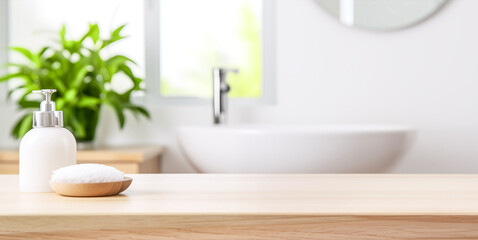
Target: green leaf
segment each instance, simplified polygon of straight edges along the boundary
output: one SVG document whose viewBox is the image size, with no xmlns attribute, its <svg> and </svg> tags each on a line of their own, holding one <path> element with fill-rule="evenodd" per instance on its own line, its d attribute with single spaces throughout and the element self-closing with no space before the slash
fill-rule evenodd
<svg viewBox="0 0 478 240">
<path fill-rule="evenodd" d="M 50 72 L 48 76 L 52 81 L 55 87 L 55 89 L 59 90 L 59 92 L 66 92 L 67 90 L 67 88 L 64 83 L 61 79 L 54 75 L 53 76 L 53 72 Z"/>
<path fill-rule="evenodd" d="M 80 138 L 84 138 L 86 136 L 86 132 L 85 129 L 84 124 L 80 123 L 76 117 L 70 117 L 72 118 L 68 118 L 71 120 L 72 126 L 75 132 L 75 135 Z"/>
<path fill-rule="evenodd" d="M 36 87 L 38 86 L 26 84 L 24 88 L 17 90 L 23 92 L 23 94 L 20 98 L 17 103 L 20 108 L 33 108 L 37 109 L 40 105 L 40 103 L 39 101 L 35 101 L 27 100 L 27 98 L 30 94 L 34 94 L 31 92 L 34 90 L 39 90 L 40 88 Z"/>
<path fill-rule="evenodd" d="M 127 57 L 122 55 L 116 55 L 110 58 L 105 61 L 105 66 L 117 66 L 123 64 L 127 63 L 125 62 L 130 62 L 134 64 L 137 64 L 134 61 Z"/>
<path fill-rule="evenodd" d="M 10 47 L 10 49 L 15 51 L 23 55 L 24 56 L 33 63 L 36 65 L 34 66 L 39 66 L 40 64 L 40 60 L 38 56 L 34 54 L 29 50 L 25 48 L 19 47 Z"/>
<path fill-rule="evenodd" d="M 127 108 L 133 111 L 133 112 L 137 112 L 141 114 L 147 118 L 147 119 L 151 119 L 151 117 L 149 113 L 145 108 L 138 106 L 131 106 Z"/>
<path fill-rule="evenodd" d="M 22 64 L 8 63 L 7 66 L 13 66 L 18 68 L 16 72 L 0 77 L 0 82 L 15 78 L 20 78 L 24 80 L 28 84 L 33 84 L 38 85 L 38 79 L 34 79 L 38 77 L 39 70 L 38 69 L 34 69 L 29 66 Z"/>
<path fill-rule="evenodd" d="M 21 124 L 22 120 L 27 116 L 25 115 L 21 117 L 15 124 L 12 129 L 10 133 L 10 135 L 16 139 L 17 139 L 21 138 L 17 136 L 20 134 L 18 134 Z"/>
<path fill-rule="evenodd" d="M 129 102 L 130 98 L 132 92 L 135 91 L 134 88 L 134 87 L 130 89 L 122 94 L 121 93 L 121 98 L 128 102 Z"/>
<path fill-rule="evenodd" d="M 70 102 L 75 102 L 76 100 L 76 98 L 78 91 L 77 89 L 69 89 L 64 95 L 64 100 L 67 102 L 72 103 Z"/>
<path fill-rule="evenodd" d="M 13 63 L 6 63 L 5 66 L 8 67 L 24 68 L 28 68 L 31 69 L 31 67 L 27 65 L 23 64 Z"/>
<path fill-rule="evenodd" d="M 126 74 L 132 81 L 134 85 L 134 90 L 141 90 L 140 88 L 140 84 L 142 81 L 142 79 L 135 76 L 132 71 L 127 65 L 123 64 L 119 66 L 119 70 Z"/>
<path fill-rule="evenodd" d="M 30 89 L 29 87 L 25 87 L 25 92 L 22 97 L 18 100 L 18 104 L 20 108 L 27 109 L 38 109 L 40 105 L 40 103 L 39 101 L 35 101 L 29 100 L 27 98 L 31 93 L 32 95 L 32 90 L 39 90 L 37 89 Z"/>
<path fill-rule="evenodd" d="M 108 105 L 112 107 L 116 114 L 119 121 L 120 129 L 124 129 L 123 128 L 125 124 L 125 116 L 123 112 L 123 108 L 121 106 L 118 102 L 107 101 Z"/>
<path fill-rule="evenodd" d="M 102 102 L 101 99 L 93 97 L 86 96 L 82 96 L 77 105 L 79 107 L 97 108 L 100 103 Z"/>
<path fill-rule="evenodd" d="M 66 41 L 65 37 L 66 33 L 66 26 L 64 25 L 62 25 L 62 27 L 59 33 L 60 39 L 60 41 L 63 47 L 64 45 L 65 47 Z"/>
<path fill-rule="evenodd" d="M 104 48 L 111 44 L 124 38 L 125 38 L 125 36 L 121 36 L 121 33 L 122 29 L 127 25 L 121 25 L 121 26 L 114 30 L 111 34 L 110 39 L 103 41 L 101 48 Z"/>
<path fill-rule="evenodd" d="M 59 97 L 59 99 L 58 97 L 55 101 L 57 110 L 63 110 L 64 107 L 66 102 L 64 98 Z"/>
<path fill-rule="evenodd" d="M 32 127 L 32 114 L 30 113 L 22 116 L 20 119 L 16 124 L 12 130 L 11 134 L 14 138 L 19 139 L 23 137 Z"/>
<path fill-rule="evenodd" d="M 84 80 L 85 77 L 88 72 L 88 66 L 84 65 L 86 66 L 82 66 L 77 73 L 76 73 L 72 82 L 71 85 L 72 88 L 77 88 L 81 85 Z"/>
<path fill-rule="evenodd" d="M 0 82 L 8 80 L 22 76 L 23 74 L 19 72 L 16 73 L 8 74 L 1 77 L 0 78 Z"/>
<path fill-rule="evenodd" d="M 22 108 L 26 109 L 30 108 L 31 109 L 35 109 L 39 108 L 40 104 L 40 102 L 28 100 L 22 99 L 18 102 L 18 105 Z"/>
<path fill-rule="evenodd" d="M 24 86 L 26 85 L 20 85 L 14 88 L 12 88 L 8 90 L 7 98 L 10 98 L 13 93 L 18 90 L 20 90 L 26 87 Z"/>
<path fill-rule="evenodd" d="M 110 58 L 104 62 L 105 64 L 105 66 L 109 74 L 109 76 L 113 76 L 115 74 L 119 71 L 119 67 L 123 65 L 127 62 L 131 62 L 131 63 L 135 64 L 135 62 L 129 58 L 125 56 L 121 55 L 117 55 Z M 108 79 L 109 81 L 112 79 Z"/>
<path fill-rule="evenodd" d="M 97 24 L 89 24 L 89 28 L 88 30 L 78 42 L 81 43 L 87 38 L 90 37 L 96 45 L 96 43 L 99 40 L 100 34 L 99 28 Z"/>
<path fill-rule="evenodd" d="M 121 32 L 126 25 L 127 24 L 124 24 L 120 26 L 114 30 L 111 34 L 111 38 L 119 38 L 121 36 Z"/>
<path fill-rule="evenodd" d="M 33 118 L 32 114 L 28 114 L 22 121 L 22 122 L 18 131 L 18 136 L 19 138 L 24 136 L 31 128 L 32 130 L 32 118 Z"/>
<path fill-rule="evenodd" d="M 38 54 L 38 57 L 44 56 L 42 55 L 49 49 L 51 48 L 49 47 L 44 47 L 38 52 L 37 56 Z"/>
<path fill-rule="evenodd" d="M 96 44 L 96 43 L 99 39 L 99 28 L 97 24 L 90 24 L 90 26 L 89 35 L 95 44 Z"/>
</svg>

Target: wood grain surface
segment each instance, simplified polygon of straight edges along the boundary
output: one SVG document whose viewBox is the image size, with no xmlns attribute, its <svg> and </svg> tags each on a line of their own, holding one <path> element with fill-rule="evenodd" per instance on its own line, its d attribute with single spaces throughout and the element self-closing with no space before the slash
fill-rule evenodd
<svg viewBox="0 0 478 240">
<path fill-rule="evenodd" d="M 102 147 L 95 149 L 91 149 L 79 150 L 77 154 L 77 159 L 79 163 L 84 162 L 96 161 L 109 162 L 135 162 L 139 163 L 144 161 L 148 159 L 157 157 L 163 153 L 165 149 L 161 146 L 148 146 L 129 146 L 107 147 Z M 18 149 L 4 149 L 0 151 L 0 163 L 18 163 L 19 156 Z"/>
<path fill-rule="evenodd" d="M 17 189 L 18 176 L 10 175 L 0 176 L 0 239 L 225 239 L 406 239 L 478 239 L 478 175 L 273 175 L 170 174 L 155 175 L 130 175 L 134 180 L 130 188 L 119 196 L 99 198 L 80 198 L 62 197 L 52 193 L 21 193 Z"/>
<path fill-rule="evenodd" d="M 283 216 L 243 215 L 238 216 L 222 215 L 200 215 L 162 216 L 137 216 L 86 216 L 12 217 L 7 221 L 0 220 L 2 227 L 0 234 L 0 239 L 152 239 L 167 240 L 171 239 L 222 240 L 235 240 L 239 239 L 250 240 L 301 239 L 314 240 L 323 239 L 346 240 L 354 240 L 415 239 L 478 239 L 478 218 L 474 216 L 321 216 L 311 216 L 293 215 Z"/>
<path fill-rule="evenodd" d="M 130 146 L 108 147 L 101 147 L 96 149 L 86 150 L 79 150 L 77 153 L 77 161 L 79 164 L 88 163 L 98 163 L 108 165 L 126 173 L 160 173 L 160 158 L 166 149 L 161 146 L 155 146 L 145 145 L 143 146 Z M 4 149 L 0 151 L 0 174 L 18 174 L 18 168 L 19 156 L 18 149 Z"/>
</svg>

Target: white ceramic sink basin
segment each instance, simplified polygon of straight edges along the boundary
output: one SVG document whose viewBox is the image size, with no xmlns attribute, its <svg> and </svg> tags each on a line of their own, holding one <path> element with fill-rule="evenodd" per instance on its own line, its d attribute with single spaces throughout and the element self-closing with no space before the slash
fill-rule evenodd
<svg viewBox="0 0 478 240">
<path fill-rule="evenodd" d="M 358 125 L 222 125 L 218 126 L 187 126 L 179 128 L 179 142 L 182 150 L 190 162 L 199 172 L 210 173 L 371 173 L 387 171 L 397 161 L 407 148 L 414 132 L 410 127 L 404 126 Z"/>
</svg>

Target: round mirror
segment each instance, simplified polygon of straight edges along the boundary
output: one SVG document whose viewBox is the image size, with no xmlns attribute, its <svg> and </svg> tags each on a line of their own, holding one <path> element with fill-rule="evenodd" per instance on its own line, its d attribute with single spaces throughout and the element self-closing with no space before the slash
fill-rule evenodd
<svg viewBox="0 0 478 240">
<path fill-rule="evenodd" d="M 383 31 L 400 29 L 414 25 L 426 19 L 438 10 L 447 0 L 316 0 L 321 6 L 324 9 L 335 17 L 341 22 L 346 25 L 356 27 L 374 30 L 379 30 Z"/>
</svg>

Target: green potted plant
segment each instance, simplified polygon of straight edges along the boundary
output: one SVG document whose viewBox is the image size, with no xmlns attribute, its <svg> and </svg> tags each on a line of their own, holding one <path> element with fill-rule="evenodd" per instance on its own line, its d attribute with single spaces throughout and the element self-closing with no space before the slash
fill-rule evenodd
<svg viewBox="0 0 478 240">
<path fill-rule="evenodd" d="M 17 101 L 18 107 L 26 113 L 16 122 L 11 133 L 17 139 L 21 138 L 32 126 L 32 111 L 38 109 L 40 100 L 32 95 L 32 90 L 47 89 L 58 89 L 54 99 L 58 110 L 64 111 L 64 125 L 72 132 L 79 143 L 92 143 L 95 138 L 101 108 L 105 105 L 110 106 L 116 114 L 121 130 L 125 124 L 125 111 L 129 110 L 136 116 L 151 117 L 145 108 L 132 103 L 131 96 L 133 92 L 143 90 L 141 84 L 143 80 L 134 74 L 130 66 L 136 63 L 124 55 L 116 55 L 105 58 L 102 51 L 121 39 L 126 37 L 121 34 L 124 24 L 110 33 L 108 38 L 101 38 L 98 24 L 90 24 L 87 32 L 78 40 L 66 39 L 66 26 L 62 27 L 55 45 L 42 47 L 40 51 L 35 52 L 19 47 L 11 47 L 10 49 L 26 57 L 26 63 L 10 63 L 6 65 L 12 69 L 9 74 L 0 77 L 0 81 L 19 79 L 20 84 L 8 92 L 9 99 L 13 95 L 20 95 Z M 119 73 L 124 73 L 131 82 L 131 87 L 124 92 L 120 93 L 111 88 L 112 79 Z"/>
</svg>

